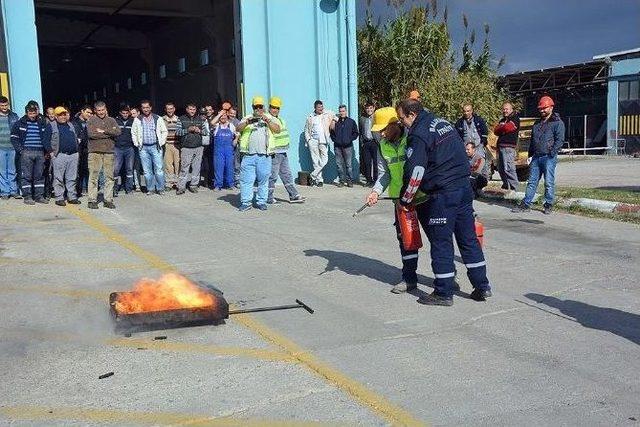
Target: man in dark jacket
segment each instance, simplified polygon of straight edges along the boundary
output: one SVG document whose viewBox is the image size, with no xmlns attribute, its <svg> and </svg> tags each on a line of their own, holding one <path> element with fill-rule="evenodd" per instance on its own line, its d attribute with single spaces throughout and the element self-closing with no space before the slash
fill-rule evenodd
<svg viewBox="0 0 640 427">
<path fill-rule="evenodd" d="M 487 142 L 488 129 L 485 120 L 480 116 L 474 113 L 472 104 L 467 103 L 462 106 L 463 116 L 459 118 L 455 125 L 456 129 L 463 140 L 464 144 L 468 142 L 473 142 L 477 153 L 482 156 L 485 156 L 485 149 Z"/>
<path fill-rule="evenodd" d="M 360 136 L 361 168 L 367 182 L 367 186 L 372 187 L 378 178 L 378 159 L 379 145 L 373 135 L 371 130 L 375 108 L 373 103 L 369 101 L 365 104 L 364 115 L 360 117 L 359 123 Z"/>
<path fill-rule="evenodd" d="M 524 198 L 520 206 L 511 211 L 516 212 L 528 212 L 533 201 L 540 178 L 544 174 L 545 188 L 543 211 L 545 215 L 551 213 L 554 199 L 555 183 L 555 171 L 558 153 L 564 144 L 565 134 L 565 126 L 558 113 L 553 113 L 554 101 L 548 96 L 543 96 L 537 105 L 541 116 L 533 125 L 529 150 L 530 173 Z"/>
<path fill-rule="evenodd" d="M 335 156 L 340 180 L 338 184 L 339 188 L 345 185 L 352 188 L 354 179 L 352 168 L 352 160 L 353 142 L 359 135 L 357 123 L 347 115 L 347 109 L 345 105 L 339 105 L 339 116 L 330 123 L 330 136 L 334 143 Z"/>
<path fill-rule="evenodd" d="M 11 142 L 16 152 L 20 154 L 21 160 L 22 186 L 22 192 L 25 204 L 48 203 L 44 196 L 44 156 L 51 153 L 51 127 L 45 117 L 40 115 L 38 106 L 35 101 L 29 101 L 25 108 L 25 115 L 13 125 L 11 132 Z"/>
<path fill-rule="evenodd" d="M 7 200 L 9 197 L 20 198 L 16 180 L 16 152 L 11 141 L 11 130 L 13 126 L 19 119 L 18 115 L 10 110 L 8 97 L 0 96 L 0 198 Z"/>
<path fill-rule="evenodd" d="M 498 170 L 503 183 L 501 188 L 509 190 L 516 190 L 519 183 L 516 170 L 516 165 L 518 137 L 520 126 L 520 120 L 518 113 L 514 112 L 513 105 L 509 102 L 505 102 L 502 108 L 503 116 L 494 130 L 494 134 L 498 137 L 497 143 L 498 153 Z"/>
<path fill-rule="evenodd" d="M 135 158 L 135 151 L 131 131 L 134 119 L 130 114 L 130 109 L 129 105 L 123 104 L 120 109 L 119 115 L 115 119 L 122 133 L 115 139 L 114 158 L 114 177 L 116 181 L 114 185 L 114 196 L 117 197 L 118 191 L 124 188 L 126 194 L 133 192 L 134 180 L 133 169 Z M 124 174 L 124 182 L 121 180 Z"/>
<path fill-rule="evenodd" d="M 79 147 L 78 172 L 76 182 L 76 192 L 79 198 L 81 197 L 83 192 L 88 192 L 88 178 L 89 174 L 88 165 L 88 145 L 87 120 L 92 116 L 93 112 L 92 107 L 88 105 L 83 105 L 78 113 L 74 118 L 72 122 L 75 128 L 79 141 Z"/>
<path fill-rule="evenodd" d="M 435 277 L 433 294 L 420 297 L 419 302 L 426 305 L 437 305 L 452 306 L 455 288 L 455 279 L 454 251 L 452 235 L 455 235 L 471 283 L 474 288 L 470 297 L 477 301 L 484 301 L 491 296 L 491 289 L 486 273 L 486 262 L 475 232 L 472 203 L 474 197 L 469 181 L 469 165 L 464 146 L 458 133 L 451 124 L 430 112 L 424 111 L 422 104 L 416 100 L 409 99 L 399 103 L 397 107 L 398 117 L 409 130 L 402 188 L 400 192 L 400 206 L 406 209 L 413 204 L 418 189 L 430 197 L 425 203 L 425 209 L 417 210 L 419 220 L 428 237 L 431 247 L 432 269 Z"/>
<path fill-rule="evenodd" d="M 176 194 L 180 195 L 185 193 L 186 186 L 189 174 L 191 168 L 191 178 L 189 187 L 189 191 L 193 193 L 197 193 L 200 180 L 200 170 L 202 162 L 203 150 L 202 138 L 208 136 L 208 128 L 205 119 L 196 114 L 197 108 L 195 104 L 191 103 L 186 106 L 186 115 L 180 117 L 180 126 L 176 129 L 176 134 L 180 139 L 181 148 L 180 153 L 181 165 Z"/>
</svg>

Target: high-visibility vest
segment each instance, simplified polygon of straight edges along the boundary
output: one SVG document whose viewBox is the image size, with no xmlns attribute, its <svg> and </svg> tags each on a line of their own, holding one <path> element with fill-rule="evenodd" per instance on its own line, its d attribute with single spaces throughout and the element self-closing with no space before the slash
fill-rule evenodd
<svg viewBox="0 0 640 427">
<path fill-rule="evenodd" d="M 249 140 L 251 132 L 255 129 L 255 124 L 248 124 L 242 131 L 240 137 L 239 148 L 240 152 L 244 153 L 248 153 L 249 147 Z M 267 131 L 267 154 L 272 154 L 275 142 L 275 137 L 273 133 L 270 128 L 266 125 Z"/>
<path fill-rule="evenodd" d="M 275 119 L 279 121 L 280 127 L 280 132 L 274 135 L 274 140 L 273 149 L 276 149 L 284 151 L 288 150 L 290 143 L 290 135 L 288 130 L 286 126 L 286 122 L 281 117 L 275 117 Z"/>
<path fill-rule="evenodd" d="M 390 180 L 387 190 L 388 196 L 392 198 L 400 198 L 400 193 L 403 182 L 404 166 L 406 159 L 407 136 L 403 136 L 397 144 L 395 144 L 383 138 L 380 142 L 380 147 L 381 153 L 387 164 L 389 170 Z M 422 203 L 426 200 L 426 196 L 423 192 L 418 191 L 414 199 L 416 204 Z"/>
</svg>

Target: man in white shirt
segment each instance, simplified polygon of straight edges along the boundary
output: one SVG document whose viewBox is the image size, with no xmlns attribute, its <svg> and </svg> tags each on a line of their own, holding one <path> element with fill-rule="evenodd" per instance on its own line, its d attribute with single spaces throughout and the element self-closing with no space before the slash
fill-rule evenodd
<svg viewBox="0 0 640 427">
<path fill-rule="evenodd" d="M 308 116 L 306 122 L 304 131 L 306 143 L 306 147 L 308 147 L 310 152 L 314 169 L 311 173 L 311 184 L 322 188 L 323 182 L 322 171 L 328 161 L 328 143 L 330 140 L 330 123 L 335 118 L 335 114 L 329 110 L 325 111 L 322 101 L 316 100 L 314 104 L 314 113 Z"/>
</svg>

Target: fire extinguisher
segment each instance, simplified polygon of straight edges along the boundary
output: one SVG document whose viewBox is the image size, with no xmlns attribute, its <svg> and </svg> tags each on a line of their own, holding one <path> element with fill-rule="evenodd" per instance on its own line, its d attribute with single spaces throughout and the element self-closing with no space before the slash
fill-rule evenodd
<svg viewBox="0 0 640 427">
<path fill-rule="evenodd" d="M 399 204 L 396 207 L 397 218 L 401 234 L 402 243 L 405 250 L 410 251 L 418 250 L 423 246 L 417 212 L 414 206 L 409 206 L 407 210 L 403 209 Z"/>
<path fill-rule="evenodd" d="M 482 223 L 478 220 L 477 215 L 475 218 L 475 232 L 478 240 L 481 247 L 483 247 L 484 227 Z"/>
</svg>

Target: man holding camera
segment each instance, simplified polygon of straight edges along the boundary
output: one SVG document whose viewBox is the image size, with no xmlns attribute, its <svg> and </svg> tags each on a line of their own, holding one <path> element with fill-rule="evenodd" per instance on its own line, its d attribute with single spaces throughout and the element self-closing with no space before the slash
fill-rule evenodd
<svg viewBox="0 0 640 427">
<path fill-rule="evenodd" d="M 278 121 L 269 114 L 265 113 L 265 102 L 263 97 L 255 96 L 252 100 L 253 114 L 243 118 L 237 126 L 237 130 L 240 134 L 239 150 L 242 156 L 240 178 L 241 205 L 238 209 L 242 212 L 251 209 L 254 194 L 253 189 L 254 182 L 257 181 L 258 185 L 256 196 L 256 207 L 261 210 L 267 210 L 268 186 L 272 162 L 271 158 L 273 151 L 275 134 L 279 133 L 281 129 Z"/>
</svg>

